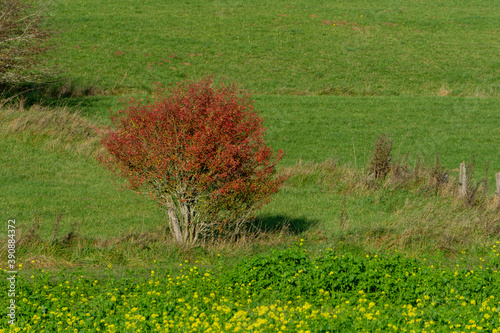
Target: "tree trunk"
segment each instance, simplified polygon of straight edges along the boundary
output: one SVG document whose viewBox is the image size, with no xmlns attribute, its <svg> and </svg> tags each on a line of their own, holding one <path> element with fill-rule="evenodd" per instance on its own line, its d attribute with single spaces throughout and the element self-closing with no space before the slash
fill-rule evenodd
<svg viewBox="0 0 500 333">
<path fill-rule="evenodd" d="M 197 225 L 198 215 L 195 208 L 196 200 L 175 196 L 171 197 L 169 194 L 165 201 L 169 218 L 171 231 L 176 241 L 180 244 L 193 244 L 197 242 L 199 235 L 200 227 Z"/>
<path fill-rule="evenodd" d="M 175 239 L 178 243 L 183 243 L 183 239 L 179 221 L 177 217 L 176 211 L 173 203 L 170 197 L 166 201 L 167 208 L 167 212 L 169 217 L 169 223 L 170 229 Z"/>
</svg>

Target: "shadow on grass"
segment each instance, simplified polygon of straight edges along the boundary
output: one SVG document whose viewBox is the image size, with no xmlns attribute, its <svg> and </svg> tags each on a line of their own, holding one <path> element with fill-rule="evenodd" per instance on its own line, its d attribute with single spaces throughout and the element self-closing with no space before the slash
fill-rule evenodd
<svg viewBox="0 0 500 333">
<path fill-rule="evenodd" d="M 303 218 L 290 218 L 286 216 L 282 215 L 269 215 L 265 216 L 258 216 L 254 222 L 254 227 L 258 230 L 262 232 L 270 232 L 277 231 L 286 230 L 294 234 L 300 234 L 317 225 L 320 221 Z"/>
<path fill-rule="evenodd" d="M 21 105 L 28 109 L 36 104 L 44 107 L 65 108 L 73 111 L 77 111 L 84 117 L 105 119 L 105 124 L 109 118 L 109 110 L 118 110 L 123 108 L 129 98 L 133 96 L 137 99 L 143 99 L 148 102 L 149 95 L 143 92 L 125 88 L 106 90 L 101 87 L 69 81 L 59 81 L 51 83 L 39 84 L 35 83 L 31 84 L 26 84 L 15 87 L 8 87 L 0 85 L 0 106 L 7 105 Z"/>
<path fill-rule="evenodd" d="M 73 81 L 69 79 L 55 79 L 54 81 L 42 83 L 25 83 L 17 85 L 0 85 L 0 100 L 15 102 L 19 100 L 23 100 L 24 105 L 29 106 L 36 104 L 40 104 L 44 106 L 73 106 L 75 99 L 79 103 L 82 98 L 105 95 L 109 94 L 102 88 L 93 84 L 89 84 Z"/>
</svg>

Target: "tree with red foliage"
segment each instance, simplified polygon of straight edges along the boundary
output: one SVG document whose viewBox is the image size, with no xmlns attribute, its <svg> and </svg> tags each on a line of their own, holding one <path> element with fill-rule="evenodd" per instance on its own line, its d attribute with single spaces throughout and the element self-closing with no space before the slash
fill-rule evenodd
<svg viewBox="0 0 500 333">
<path fill-rule="evenodd" d="M 257 114 L 248 96 L 239 96 L 234 85 L 214 88 L 210 77 L 194 83 L 185 82 L 180 84 L 165 98 L 165 91 L 158 91 L 152 104 L 145 106 L 131 98 L 129 106 L 111 118 L 116 129 L 109 129 L 101 141 L 107 152 L 102 160 L 111 168 L 125 177 L 133 187 L 146 189 L 168 214 L 170 230 L 176 241 L 185 244 L 194 244 L 202 238 L 236 236 L 253 212 L 269 200 L 270 195 L 278 191 L 285 179 L 276 175 L 275 165 L 283 156 L 283 152 L 273 153 L 263 140 L 265 130 L 262 126 L 262 120 Z"/>
</svg>

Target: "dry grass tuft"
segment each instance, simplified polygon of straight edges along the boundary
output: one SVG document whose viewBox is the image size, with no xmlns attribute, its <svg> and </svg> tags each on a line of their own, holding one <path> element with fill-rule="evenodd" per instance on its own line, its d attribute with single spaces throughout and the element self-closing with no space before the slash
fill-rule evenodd
<svg viewBox="0 0 500 333">
<path fill-rule="evenodd" d="M 177 262 L 187 260 L 193 262 L 201 257 L 206 261 L 211 257 L 216 259 L 216 254 L 222 254 L 226 257 L 238 257 L 244 254 L 251 254 L 256 248 L 267 248 L 284 244 L 291 244 L 295 236 L 290 236 L 286 228 L 272 232 L 257 232 L 244 234 L 236 240 L 223 239 L 219 241 L 208 241 L 204 244 L 179 247 L 164 227 L 159 226 L 153 230 L 144 231 L 137 229 L 131 229 L 116 237 L 92 238 L 82 237 L 78 232 L 75 227 L 61 235 L 57 235 L 59 227 L 54 225 L 54 235 L 45 239 L 39 236 L 38 231 L 40 223 L 35 223 L 35 225 L 26 230 L 18 230 L 18 250 L 16 254 L 17 262 L 22 263 L 24 269 L 46 268 L 50 269 L 71 268 L 84 266 L 97 267 L 103 267 L 110 264 L 114 266 L 147 267 L 152 264 L 153 259 L 158 259 L 164 263 Z M 6 255 L 7 241 L 5 240 L 0 245 L 4 250 L 0 250 L 0 255 Z"/>
<path fill-rule="evenodd" d="M 39 269 L 43 268 L 48 269 L 71 268 L 78 267 L 75 264 L 67 260 L 49 255 L 41 254 L 37 255 L 26 257 L 26 258 L 23 262 L 23 267 L 30 269 Z"/>
<path fill-rule="evenodd" d="M 379 138 L 375 144 L 373 155 L 370 167 L 370 169 L 373 174 L 374 179 L 384 179 L 391 169 L 391 153 L 393 144 L 394 143 L 387 138 L 386 134 L 382 134 Z"/>
<path fill-rule="evenodd" d="M 98 152 L 101 148 L 98 132 L 98 127 L 91 121 L 81 116 L 79 112 L 71 112 L 65 108 L 51 108 L 35 105 L 26 109 L 21 101 L 17 106 L 2 106 L 0 116 L 0 127 L 3 134 L 7 136 L 14 135 L 21 135 L 26 140 L 42 143 L 46 149 L 60 149 L 83 155 L 91 155 Z"/>
<path fill-rule="evenodd" d="M 448 96 L 450 95 L 451 91 L 447 86 L 443 85 L 442 85 L 438 93 L 438 96 L 445 97 L 443 96 Z"/>
<path fill-rule="evenodd" d="M 481 247 L 500 237 L 500 211 L 495 204 L 495 198 L 488 196 L 486 177 L 481 180 L 475 180 L 473 173 L 473 162 L 468 165 L 469 184 L 467 198 L 459 196 L 459 187 L 458 172 L 443 167 L 438 155 L 432 165 L 424 166 L 419 159 L 414 166 L 410 166 L 406 157 L 401 162 L 394 159 L 387 163 L 390 156 L 390 146 L 384 137 L 375 147 L 374 160 L 367 171 L 347 166 L 342 166 L 331 160 L 320 163 L 300 162 L 293 166 L 282 170 L 284 174 L 290 177 L 285 186 L 315 186 L 316 181 L 322 192 L 339 197 L 337 210 L 334 214 L 339 215 L 339 223 L 335 226 L 337 238 L 352 247 L 396 249 L 407 252 L 426 253 L 442 253 L 451 257 L 458 255 L 464 249 Z M 360 207 L 369 211 L 374 209 L 362 206 L 366 204 L 380 206 L 382 219 L 375 217 L 368 224 L 353 217 L 352 211 Z"/>
</svg>

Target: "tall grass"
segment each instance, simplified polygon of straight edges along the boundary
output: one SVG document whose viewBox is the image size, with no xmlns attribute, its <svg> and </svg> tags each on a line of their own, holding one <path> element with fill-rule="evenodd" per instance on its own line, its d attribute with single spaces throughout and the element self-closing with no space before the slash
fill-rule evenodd
<svg viewBox="0 0 500 333">
<path fill-rule="evenodd" d="M 22 136 L 23 140 L 30 142 L 35 142 L 39 141 L 46 149 L 60 149 L 83 155 L 90 156 L 100 150 L 100 140 L 98 134 L 99 126 L 92 121 L 83 117 L 77 112 L 72 112 L 65 108 L 54 108 L 44 107 L 37 105 L 27 108 L 24 107 L 23 100 L 21 100 L 18 105 L 12 105 L 2 108 L 2 113 L 0 113 L 0 127 L 4 136 L 8 136 L 15 135 Z"/>
</svg>

